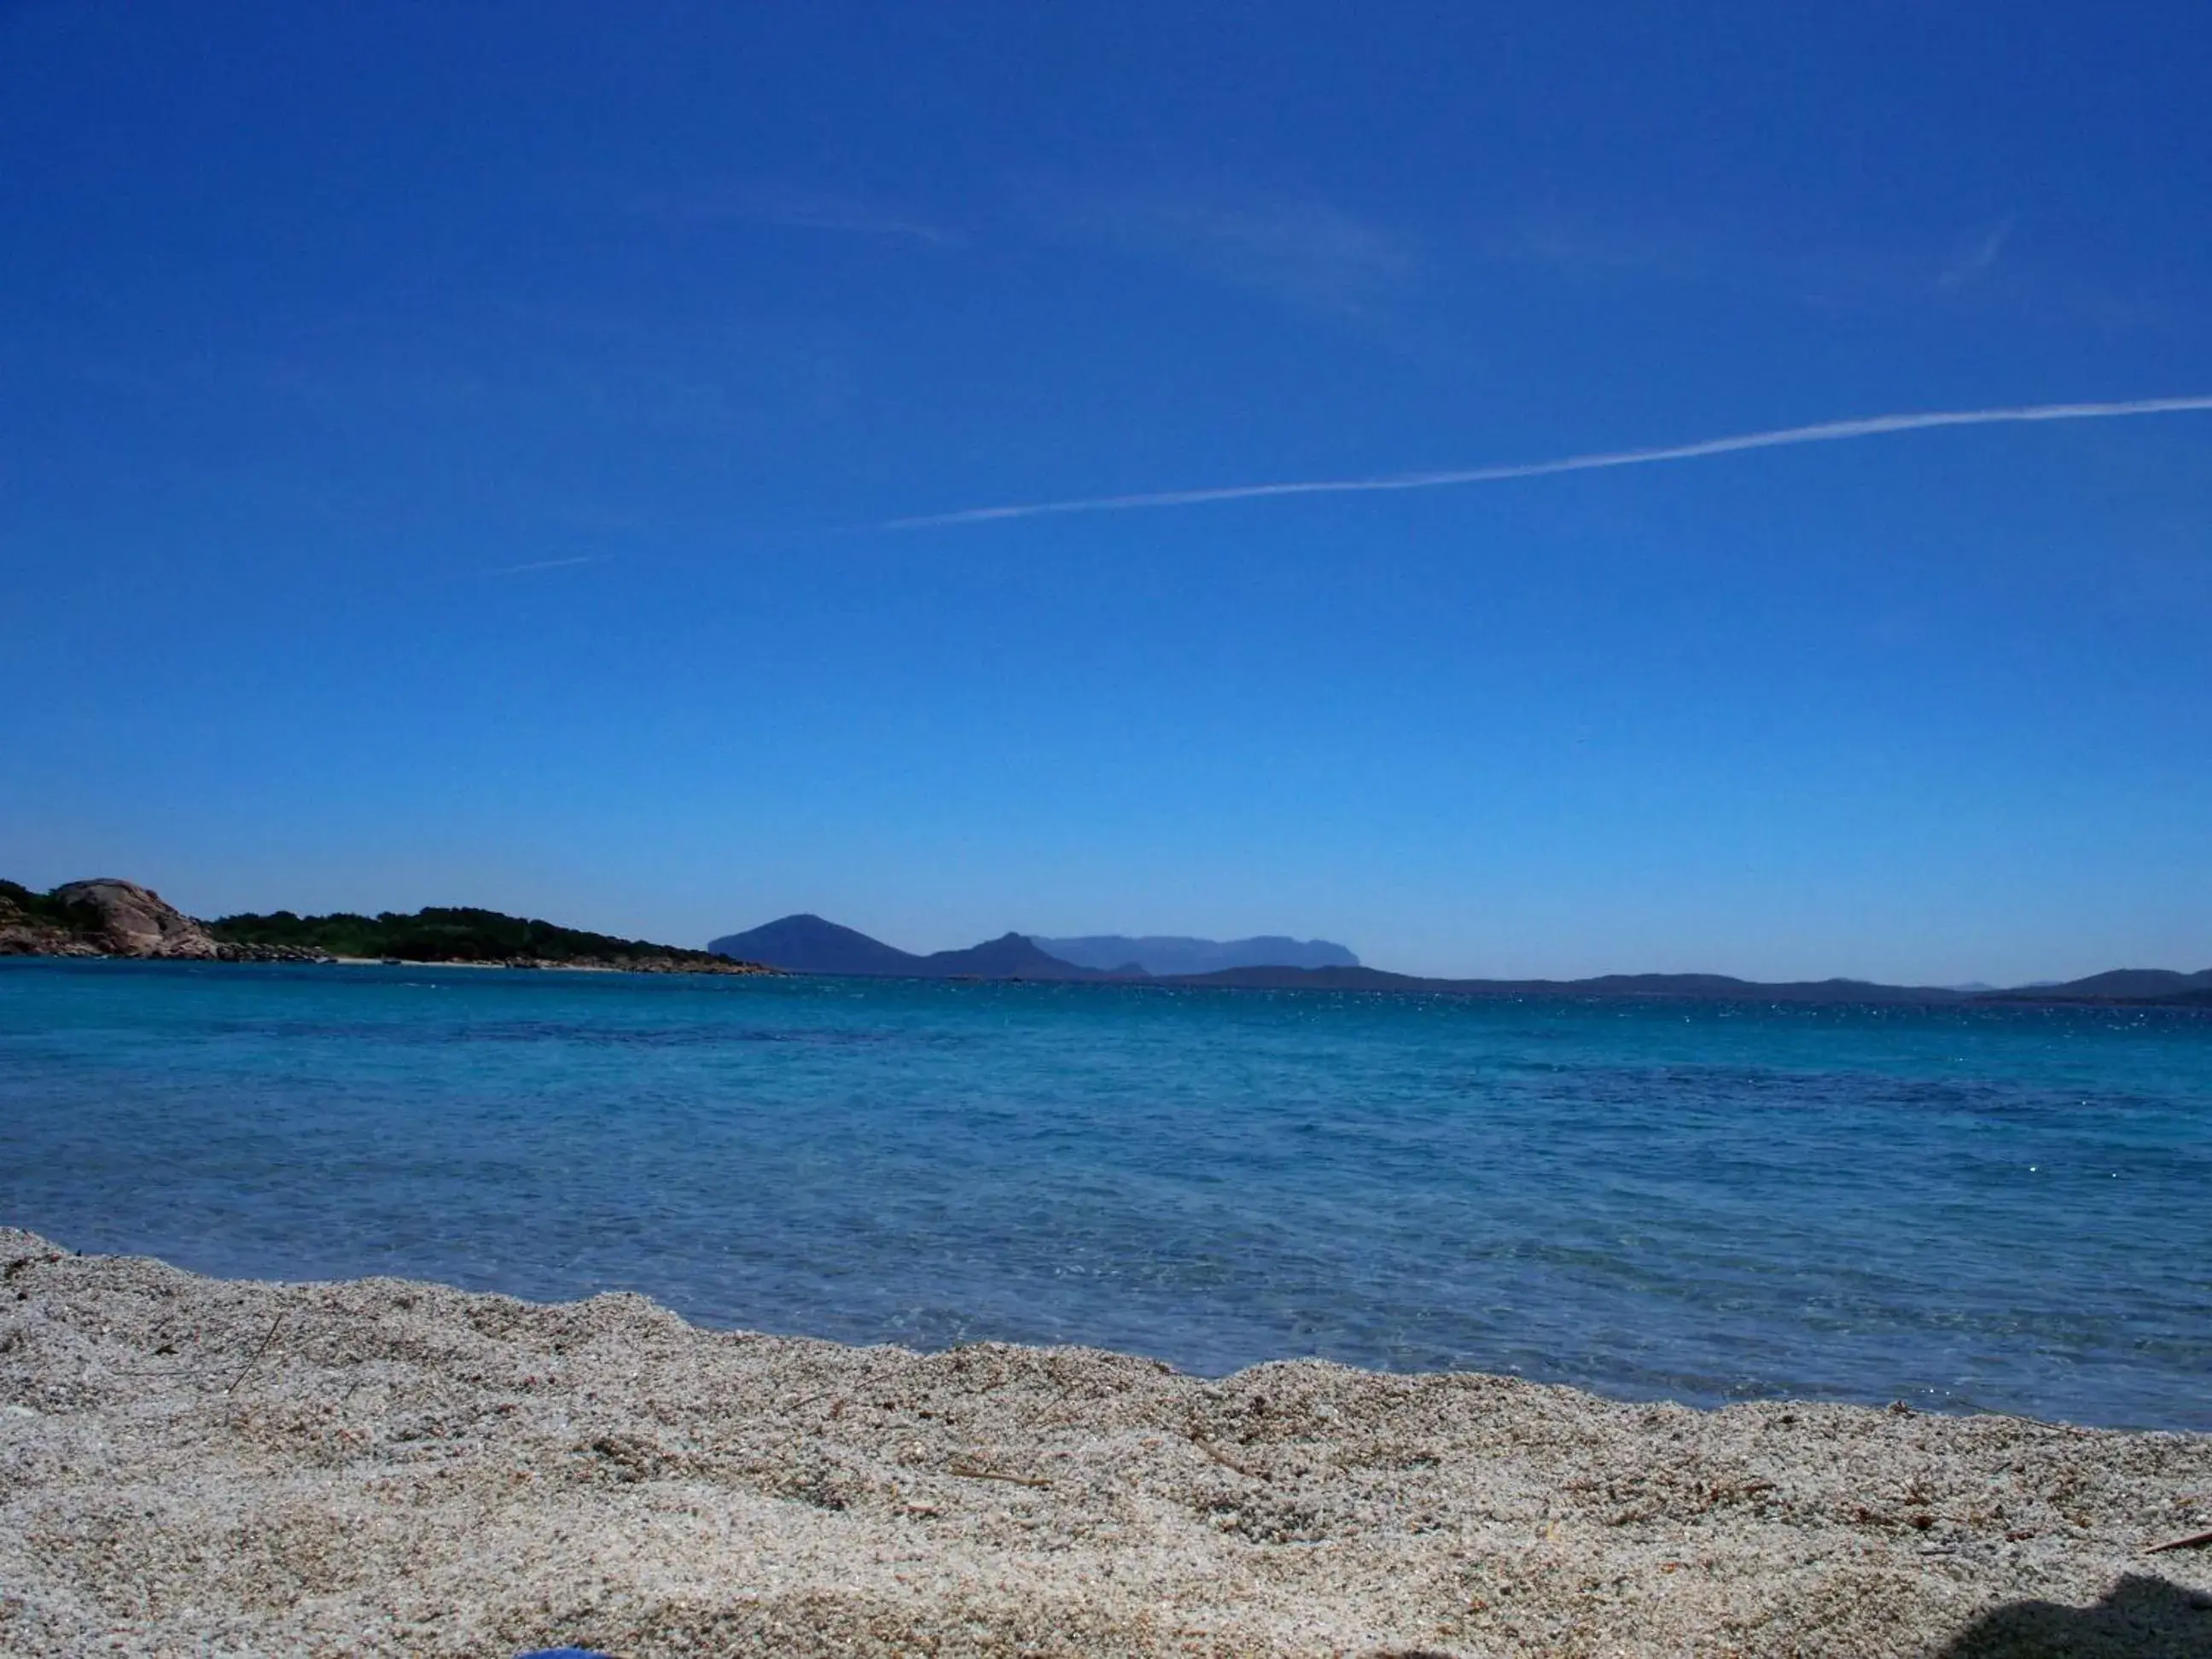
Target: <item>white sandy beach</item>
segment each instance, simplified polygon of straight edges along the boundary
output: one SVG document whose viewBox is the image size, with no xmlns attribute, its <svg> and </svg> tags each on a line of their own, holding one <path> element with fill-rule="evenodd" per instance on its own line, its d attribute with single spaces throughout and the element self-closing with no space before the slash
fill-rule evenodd
<svg viewBox="0 0 2212 1659">
<path fill-rule="evenodd" d="M 549 1307 L 393 1280 L 298 1285 L 208 1280 L 146 1259 L 76 1257 L 27 1233 L 0 1229 L 0 1650 L 10 1654 L 495 1656 L 570 1641 L 633 1659 L 681 1655 L 2212 1655 L 2212 1550 L 2148 1547 L 2212 1528 L 2212 1439 L 1779 1402 L 1699 1413 L 1479 1376 L 1389 1376 L 1301 1361 L 1209 1382 L 1110 1352 L 982 1345 L 936 1355 L 702 1330 L 635 1296 Z"/>
</svg>

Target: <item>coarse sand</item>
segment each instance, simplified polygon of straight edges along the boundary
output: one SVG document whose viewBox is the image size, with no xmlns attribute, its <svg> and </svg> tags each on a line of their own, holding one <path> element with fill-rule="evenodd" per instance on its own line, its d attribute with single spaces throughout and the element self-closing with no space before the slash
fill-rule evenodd
<svg viewBox="0 0 2212 1659">
<path fill-rule="evenodd" d="M 494 1656 L 572 1642 L 633 1659 L 681 1655 L 1480 1655 L 2212 1656 L 2212 1548 L 2149 1548 L 2212 1528 L 2212 1436 L 2106 1431 L 1997 1418 L 1766 1401 L 1711 1411 L 1621 1402 L 1492 1376 L 1374 1374 L 1303 1360 L 1203 1380 L 1125 1354 L 984 1344 L 932 1354 L 701 1329 L 636 1295 L 548 1306 L 398 1280 L 289 1285 L 209 1279 L 143 1258 L 76 1256 L 29 1233 L 0 1228 L 0 1651 L 10 1654 Z"/>
</svg>

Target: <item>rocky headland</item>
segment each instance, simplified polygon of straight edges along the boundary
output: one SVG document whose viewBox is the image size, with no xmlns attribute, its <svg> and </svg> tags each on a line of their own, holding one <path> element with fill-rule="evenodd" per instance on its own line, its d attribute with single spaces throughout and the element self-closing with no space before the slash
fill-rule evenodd
<svg viewBox="0 0 2212 1659">
<path fill-rule="evenodd" d="M 183 914 L 149 889 L 120 879 L 100 878 L 69 883 L 40 895 L 12 883 L 0 883 L 0 954 L 218 960 L 224 951 L 202 923 Z"/>
<path fill-rule="evenodd" d="M 70 883 L 41 894 L 13 882 L 0 881 L 0 955 L 251 963 L 326 963 L 384 960 L 514 967 L 745 975 L 778 973 L 775 968 L 711 953 L 583 932 L 477 909 L 428 909 L 406 915 L 301 917 L 288 912 L 203 921 L 185 915 L 148 887 L 106 877 Z"/>
</svg>

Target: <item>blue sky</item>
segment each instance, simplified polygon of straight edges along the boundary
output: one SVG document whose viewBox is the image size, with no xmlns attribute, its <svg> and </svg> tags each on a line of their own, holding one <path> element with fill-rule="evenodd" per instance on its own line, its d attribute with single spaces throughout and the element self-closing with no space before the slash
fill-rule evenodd
<svg viewBox="0 0 2212 1659">
<path fill-rule="evenodd" d="M 10 605 L 0 658 L 0 872 L 40 885 L 94 872 L 139 878 L 197 913 L 472 902 L 686 942 L 808 908 L 920 950 L 1019 930 L 1317 933 L 1413 971 L 1513 974 L 1667 969 L 1996 981 L 2212 957 L 2212 414 L 1948 430 L 1470 487 L 884 531 L 884 521 L 984 505 L 1529 461 L 1886 412 L 2212 393 L 2212 125 L 2202 93 L 2212 15 L 2203 4 L 766 6 L 131 4 L 0 7 L 0 566 Z"/>
</svg>

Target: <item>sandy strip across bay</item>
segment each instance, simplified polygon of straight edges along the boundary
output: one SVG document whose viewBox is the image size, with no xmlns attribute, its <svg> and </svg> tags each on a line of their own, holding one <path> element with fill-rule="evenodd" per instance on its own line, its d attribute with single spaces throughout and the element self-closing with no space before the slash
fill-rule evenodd
<svg viewBox="0 0 2212 1659">
<path fill-rule="evenodd" d="M 1108 1352 L 978 1345 L 934 1354 L 702 1329 L 635 1295 L 549 1306 L 391 1279 L 292 1285 L 209 1279 L 143 1258 L 76 1256 L 29 1233 L 0 1228 L 0 1651 L 9 1654 L 501 1656 L 572 1641 L 630 1659 L 682 1655 L 1442 1655 L 2212 1656 L 2212 1547 L 2167 1545 L 2212 1528 L 2212 1436 L 2139 1433 L 1826 1405 L 1762 1402 L 1711 1411 L 1629 1403 L 1492 1376 L 1393 1376 L 1293 1361 L 1210 1381 Z"/>
</svg>

